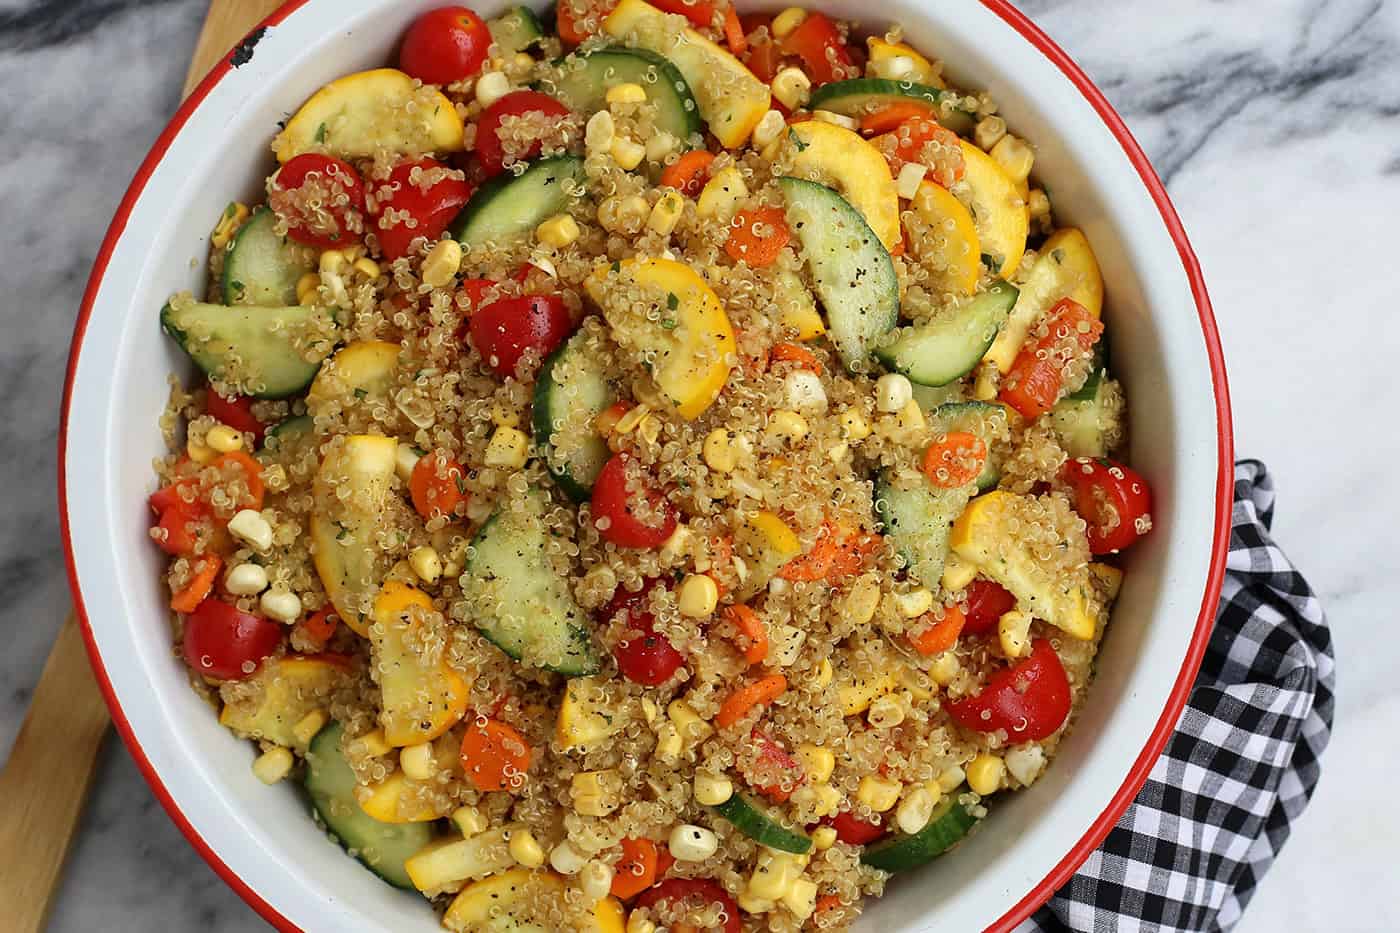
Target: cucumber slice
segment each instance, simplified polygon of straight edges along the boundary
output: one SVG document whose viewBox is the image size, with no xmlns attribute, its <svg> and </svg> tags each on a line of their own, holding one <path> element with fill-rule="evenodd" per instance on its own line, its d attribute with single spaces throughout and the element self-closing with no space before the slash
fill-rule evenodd
<svg viewBox="0 0 1400 933">
<path fill-rule="evenodd" d="M 543 362 L 537 382 L 532 410 L 534 438 L 546 450 L 546 463 L 558 483 L 572 499 L 581 503 L 590 497 L 594 481 L 612 453 L 594 427 L 595 418 L 617 398 L 601 362 L 586 350 L 588 333 L 581 330 Z"/>
<path fill-rule="evenodd" d="M 544 36 L 543 26 L 533 11 L 526 7 L 517 6 L 510 9 L 500 16 L 487 22 L 487 26 L 493 41 L 499 48 L 502 56 L 508 56 L 528 49 L 540 41 Z"/>
<path fill-rule="evenodd" d="M 305 785 L 316 813 L 343 846 L 378 876 L 395 887 L 413 890 L 413 885 L 404 867 L 404 861 L 430 842 L 433 835 L 431 824 L 425 822 L 396 824 L 381 822 L 370 817 L 360 807 L 354 795 L 356 783 L 355 774 L 341 752 L 342 725 L 336 721 L 320 731 L 311 742 L 306 756 L 307 766 Z"/>
<path fill-rule="evenodd" d="M 679 70 L 663 56 L 644 49 L 615 46 L 584 53 L 576 53 L 556 62 L 556 75 L 541 82 L 544 89 L 578 114 L 590 114 L 607 108 L 605 94 L 610 87 L 625 83 L 634 83 L 642 87 L 657 111 L 655 126 L 687 145 L 692 135 L 703 131 L 698 106 L 689 85 Z"/>
<path fill-rule="evenodd" d="M 227 305 L 289 306 L 297 304 L 297 282 L 305 274 L 313 269 L 315 260 L 312 251 L 277 235 L 273 230 L 275 216 L 271 210 L 259 206 L 237 232 L 225 260 L 222 282 L 224 301 Z"/>
<path fill-rule="evenodd" d="M 1121 442 L 1123 435 L 1122 419 L 1123 409 L 1122 393 L 1119 385 L 1105 377 L 1096 385 L 1094 395 L 1086 399 L 1071 397 L 1062 400 L 1050 411 L 1051 425 L 1065 451 L 1073 458 L 1085 457 L 1096 459 L 1105 457 Z"/>
<path fill-rule="evenodd" d="M 950 849 L 964 838 L 979 820 L 957 801 L 962 789 L 946 796 L 935 809 L 924 829 L 912 835 L 900 834 L 866 848 L 861 855 L 862 864 L 892 873 L 911 870 L 924 865 Z"/>
<path fill-rule="evenodd" d="M 543 221 L 566 210 L 573 196 L 570 192 L 584 183 L 582 160 L 573 156 L 564 155 L 537 160 L 530 164 L 521 175 L 505 172 L 480 186 L 453 222 L 452 233 L 463 244 L 468 247 L 487 243 L 504 243 L 530 233 Z"/>
<path fill-rule="evenodd" d="M 940 489 L 923 480 L 911 489 L 900 489 L 891 482 L 887 473 L 882 472 L 876 483 L 875 496 L 875 513 L 884 534 L 892 539 L 898 555 L 911 575 L 929 589 L 936 590 L 940 585 L 949 546 L 949 539 L 952 525 L 972 498 L 973 484 L 953 489 Z"/>
<path fill-rule="evenodd" d="M 583 622 L 585 614 L 575 601 L 565 581 L 554 574 L 547 552 L 550 534 L 542 518 L 548 500 L 538 491 L 527 496 L 524 509 L 500 508 L 477 533 L 468 552 L 472 555 L 460 582 L 477 629 L 509 656 L 528 665 L 542 667 L 569 676 L 584 676 L 599 670 L 598 657 Z"/>
<path fill-rule="evenodd" d="M 286 398 L 303 390 L 313 381 L 322 361 L 334 347 L 337 335 L 333 312 L 323 307 L 306 306 L 266 307 L 243 306 L 231 307 L 195 302 L 165 304 L 160 314 L 161 328 L 176 341 L 206 375 L 232 384 L 240 393 L 266 399 Z M 314 363 L 305 357 L 308 353 L 314 354 Z"/>
<path fill-rule="evenodd" d="M 812 840 L 803 833 L 787 829 L 765 811 L 764 807 L 742 794 L 734 793 L 728 800 L 712 808 L 727 819 L 746 836 L 761 844 L 777 850 L 798 854 L 806 854 L 812 849 Z"/>
<path fill-rule="evenodd" d="M 817 292 L 827 314 L 828 332 L 847 368 L 854 370 L 868 359 L 872 342 L 895 327 L 899 310 L 899 287 L 890 255 L 858 211 L 831 188 L 801 179 L 786 177 L 777 179 L 786 199 L 786 219 L 801 241 Z"/>
<path fill-rule="evenodd" d="M 857 118 L 874 112 L 892 104 L 926 103 L 935 117 L 948 128 L 961 135 L 972 131 L 976 114 L 963 108 L 962 97 L 958 92 L 910 82 L 876 78 L 857 78 L 825 84 L 813 92 L 808 105 L 811 110 L 825 110 Z"/>
<path fill-rule="evenodd" d="M 945 431 L 961 431 L 973 434 L 978 437 L 986 444 L 988 455 L 983 469 L 976 481 L 978 491 L 983 492 L 995 487 L 999 483 L 1001 462 L 1005 446 L 1010 437 L 1010 430 L 1006 410 L 1002 405 L 979 401 L 946 403 L 937 407 L 931 414 L 936 423 Z"/>
<path fill-rule="evenodd" d="M 921 326 L 903 328 L 895 341 L 876 350 L 876 354 L 882 362 L 920 385 L 940 386 L 953 382 L 970 372 L 984 356 L 1015 303 L 1018 289 L 1003 281 L 997 281 L 951 315 Z"/>
</svg>

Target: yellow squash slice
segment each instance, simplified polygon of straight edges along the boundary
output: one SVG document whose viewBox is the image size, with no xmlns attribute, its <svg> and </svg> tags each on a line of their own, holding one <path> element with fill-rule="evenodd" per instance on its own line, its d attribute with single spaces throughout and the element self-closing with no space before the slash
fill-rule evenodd
<svg viewBox="0 0 1400 933">
<path fill-rule="evenodd" d="M 305 747 L 292 730 L 308 714 L 328 705 L 330 695 L 348 673 L 345 663 L 314 656 L 288 655 L 266 661 L 249 682 L 261 686 L 247 699 L 237 699 L 225 705 L 220 714 L 220 723 L 244 736 L 269 741 L 287 747 Z"/>
<path fill-rule="evenodd" d="M 409 784 L 409 780 L 402 771 L 395 771 L 382 781 L 369 789 L 369 794 L 359 801 L 362 810 L 372 818 L 381 822 L 400 824 L 432 821 L 447 816 L 447 812 L 440 812 L 429 805 L 418 801 Z"/>
<path fill-rule="evenodd" d="M 775 513 L 767 510 L 754 513 L 735 533 L 735 545 L 736 553 L 747 569 L 747 573 L 736 594 L 740 600 L 746 600 L 764 590 L 782 567 L 803 552 L 798 535 Z"/>
<path fill-rule="evenodd" d="M 379 151 L 405 155 L 462 151 L 464 126 L 451 101 L 433 87 L 421 85 L 405 73 L 389 67 L 350 74 L 325 85 L 303 104 L 273 141 L 274 151 L 280 163 L 312 150 L 344 158 L 372 157 Z"/>
<path fill-rule="evenodd" d="M 348 405 L 365 396 L 387 397 L 395 382 L 400 348 L 398 344 L 379 340 L 365 340 L 352 343 L 342 348 L 322 365 L 308 392 L 307 403 L 314 410 L 333 399 Z"/>
<path fill-rule="evenodd" d="M 622 695 L 609 692 L 607 680 L 594 677 L 577 677 L 566 680 L 565 693 L 557 716 L 555 737 L 560 746 L 569 750 L 587 750 L 601 746 L 608 738 L 627 727 L 630 717 L 617 705 Z"/>
<path fill-rule="evenodd" d="M 450 904 L 443 918 L 443 926 L 454 931 L 529 933 L 552 933 L 546 919 L 564 903 L 565 885 L 561 878 L 549 871 L 517 868 L 478 881 L 463 889 Z M 579 927 L 580 933 L 623 933 L 625 926 L 623 907 L 614 899 L 606 896 L 596 904 L 590 921 Z"/>
<path fill-rule="evenodd" d="M 416 612 L 432 612 L 432 600 L 419 589 L 391 579 L 384 584 L 374 604 L 374 626 L 370 631 L 375 670 L 382 694 L 380 721 L 387 741 L 392 746 L 414 745 L 437 738 L 462 719 L 466 712 L 469 686 L 462 676 L 440 659 L 431 666 L 424 665 L 419 652 L 410 646 L 418 640 L 419 617 Z"/>
<path fill-rule="evenodd" d="M 914 214 L 908 221 L 913 248 L 922 262 L 936 272 L 949 289 L 962 296 L 971 296 L 976 292 L 980 273 L 981 244 L 972 215 L 948 190 L 932 182 L 925 181 L 920 186 L 912 202 Z"/>
<path fill-rule="evenodd" d="M 1063 228 L 1049 237 L 1038 252 L 1022 286 L 1016 304 L 985 357 L 1004 373 L 1008 372 L 1032 328 L 1041 317 L 1063 298 L 1068 297 L 1082 305 L 1095 319 L 1101 315 L 1104 296 L 1102 276 L 1095 256 L 1086 237 L 1077 228 Z"/>
<path fill-rule="evenodd" d="M 965 167 L 964 182 L 969 192 L 970 208 L 981 243 L 982 251 L 997 259 L 1000 266 L 993 271 L 1000 277 L 1008 280 L 1018 268 L 1025 251 L 1029 227 L 1029 212 L 1016 184 L 990 156 L 966 140 L 961 140 Z"/>
<path fill-rule="evenodd" d="M 877 148 L 851 130 L 821 121 L 812 120 L 791 125 L 785 137 L 786 157 L 791 159 L 794 176 L 833 187 L 859 212 L 887 250 L 894 251 L 902 239 L 897 188 L 884 157 Z"/>
</svg>

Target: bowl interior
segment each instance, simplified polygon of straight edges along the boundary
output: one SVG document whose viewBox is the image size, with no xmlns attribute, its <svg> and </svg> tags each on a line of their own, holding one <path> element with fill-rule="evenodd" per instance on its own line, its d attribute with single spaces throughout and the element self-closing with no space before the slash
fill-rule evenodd
<svg viewBox="0 0 1400 933">
<path fill-rule="evenodd" d="M 431 0 L 310 0 L 264 35 L 250 62 L 224 76 L 186 120 L 113 230 L 112 251 L 94 291 L 73 377 L 63 477 L 75 575 L 96 651 L 134 742 L 185 824 L 243 888 L 292 925 L 304 928 L 435 930 L 438 924 L 420 898 L 382 886 L 325 840 L 294 787 L 265 788 L 248 770 L 254 749 L 220 728 L 208 707 L 189 689 L 183 665 L 172 652 L 157 550 L 149 545 L 144 497 L 154 487 L 149 462 L 164 451 L 156 417 L 167 400 L 167 373 L 191 374 L 172 344 L 158 334 L 157 313 L 171 291 L 203 288 L 208 229 L 229 199 L 255 197 L 273 164 L 268 143 L 281 121 L 321 84 L 347 72 L 391 62 L 397 35 Z M 1058 217 L 1085 229 L 1105 273 L 1115 369 L 1129 392 L 1132 459 L 1156 492 L 1155 532 L 1130 553 L 1124 590 L 1102 650 L 1089 702 L 1049 773 L 1026 792 L 994 800 L 992 816 L 956 856 L 892 884 L 858 926 L 899 932 L 992 925 L 1038 886 L 1103 814 L 1157 726 L 1189 654 L 1213 557 L 1220 444 L 1206 340 L 1177 246 L 1121 144 L 1060 70 L 993 11 L 980 4 L 891 0 L 869 26 L 901 21 L 912 44 L 942 57 L 964 87 L 989 89 L 1014 130 L 1035 143 L 1038 175 L 1051 191 Z M 869 7 L 851 0 L 826 0 L 822 9 L 860 21 Z"/>
</svg>

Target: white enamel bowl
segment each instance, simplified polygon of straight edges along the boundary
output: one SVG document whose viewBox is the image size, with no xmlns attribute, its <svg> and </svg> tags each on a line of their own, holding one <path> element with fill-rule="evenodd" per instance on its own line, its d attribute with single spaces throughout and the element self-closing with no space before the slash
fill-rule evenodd
<svg viewBox="0 0 1400 933">
<path fill-rule="evenodd" d="M 280 929 L 432 931 L 436 920 L 420 898 L 377 883 L 319 833 L 293 787 L 265 788 L 250 773 L 252 746 L 229 735 L 187 684 L 184 667 L 171 651 L 158 553 L 146 536 L 152 458 L 163 452 L 156 419 L 167 398 L 166 375 L 187 365 L 157 327 L 157 311 L 172 290 L 201 288 L 210 221 L 233 196 L 253 196 L 271 165 L 268 143 L 279 122 L 323 82 L 392 60 L 397 36 L 432 0 L 308 0 L 289 3 L 271 18 L 249 61 L 236 69 L 223 62 L 179 111 L 136 176 L 99 254 L 75 332 L 64 408 L 60 477 L 70 572 L 93 663 L 120 731 L 163 805 L 214 869 Z M 964 86 L 990 89 L 1013 128 L 1037 145 L 1037 171 L 1053 188 L 1059 218 L 1084 228 L 1104 267 L 1115 367 L 1131 398 L 1132 461 L 1156 490 L 1155 531 L 1130 554 L 1127 577 L 1085 710 L 1048 774 L 1027 792 L 996 799 L 990 819 L 954 856 L 892 885 L 859 926 L 889 933 L 1010 927 L 1043 901 L 1095 847 L 1136 791 L 1174 723 L 1199 661 L 1218 595 L 1228 531 L 1232 447 L 1226 387 L 1217 336 L 1198 267 L 1161 185 L 1115 113 L 1067 57 L 1003 0 L 891 0 L 879 5 L 879 23 L 901 21 L 915 46 L 938 54 Z M 856 20 L 874 8 L 851 0 L 824 0 L 824 10 Z"/>
</svg>

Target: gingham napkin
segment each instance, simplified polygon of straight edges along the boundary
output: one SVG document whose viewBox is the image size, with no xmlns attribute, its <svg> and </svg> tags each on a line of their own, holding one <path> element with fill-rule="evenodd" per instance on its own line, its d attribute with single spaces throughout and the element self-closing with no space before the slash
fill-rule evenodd
<svg viewBox="0 0 1400 933">
<path fill-rule="evenodd" d="M 1199 676 L 1175 731 L 1138 796 L 1100 846 L 1073 877 L 1018 931 L 1228 931 L 1240 918 L 1259 881 L 1286 840 L 1292 820 L 1303 811 L 1319 777 L 1319 757 L 1329 740 L 1334 708 L 1334 658 L 1324 613 L 1313 591 L 1269 536 L 1275 498 L 1272 482 L 1262 462 L 1245 460 L 1236 465 L 1231 542 L 1220 608 Z"/>
</svg>

